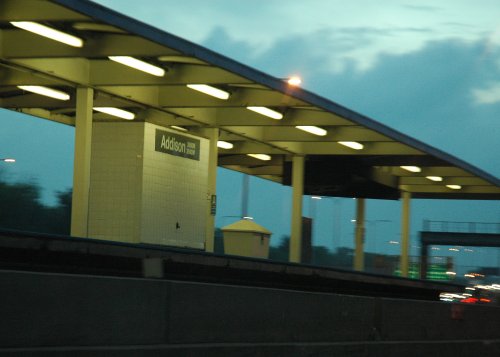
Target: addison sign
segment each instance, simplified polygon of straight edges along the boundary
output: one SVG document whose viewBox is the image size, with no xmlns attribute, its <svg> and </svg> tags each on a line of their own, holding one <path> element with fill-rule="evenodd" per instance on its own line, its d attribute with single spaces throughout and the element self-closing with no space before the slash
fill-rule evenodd
<svg viewBox="0 0 500 357">
<path fill-rule="evenodd" d="M 199 161 L 200 149 L 200 142 L 199 140 L 165 131 L 156 129 L 155 138 L 155 151 L 161 152 L 190 159 Z"/>
</svg>

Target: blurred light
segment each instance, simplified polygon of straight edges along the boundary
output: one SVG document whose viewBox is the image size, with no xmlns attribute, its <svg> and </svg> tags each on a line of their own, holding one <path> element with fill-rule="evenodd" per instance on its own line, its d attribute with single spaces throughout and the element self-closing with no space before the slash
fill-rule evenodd
<svg viewBox="0 0 500 357">
<path fill-rule="evenodd" d="M 293 86 L 299 86 L 302 82 L 301 78 L 298 76 L 292 76 L 288 79 L 287 83 Z"/>
<path fill-rule="evenodd" d="M 452 271 L 447 271 L 446 273 L 447 275 L 451 275 L 455 276 L 457 273 Z"/>
<path fill-rule="evenodd" d="M 110 107 L 94 107 L 93 109 L 99 112 L 105 113 L 114 116 L 124 119 L 128 120 L 132 120 L 135 118 L 135 114 L 118 108 Z"/>
<path fill-rule="evenodd" d="M 203 93 L 217 98 L 219 99 L 226 100 L 230 97 L 230 93 L 225 91 L 208 85 L 202 84 L 187 84 L 187 88 L 188 87 L 192 89 Z"/>
<path fill-rule="evenodd" d="M 455 248 L 451 248 L 447 249 L 450 251 L 454 251 L 459 252 L 459 249 Z"/>
<path fill-rule="evenodd" d="M 2 158 L 4 159 L 0 159 L 0 161 L 6 162 L 8 163 L 12 163 L 16 162 L 16 160 L 12 158 Z"/>
<path fill-rule="evenodd" d="M 242 218 L 242 219 L 249 220 L 253 220 L 254 218 L 250 216 L 245 216 L 243 217 Z"/>
<path fill-rule="evenodd" d="M 416 173 L 421 172 L 421 168 L 417 166 L 400 166 L 400 168 L 401 168 L 408 171 Z"/>
<path fill-rule="evenodd" d="M 362 150 L 364 147 L 364 145 L 360 143 L 353 141 L 338 141 L 338 143 L 342 145 L 350 148 L 356 150 Z"/>
<path fill-rule="evenodd" d="M 26 85 L 19 85 L 17 87 L 23 90 L 42 95 L 56 99 L 65 101 L 70 99 L 70 95 L 64 92 L 46 87 L 42 86 Z"/>
<path fill-rule="evenodd" d="M 172 128 L 180 131 L 186 132 L 190 131 L 188 129 L 183 127 L 172 125 L 173 126 L 169 126 Z"/>
<path fill-rule="evenodd" d="M 432 181 L 439 182 L 443 181 L 443 178 L 439 176 L 426 176 L 426 178 Z"/>
<path fill-rule="evenodd" d="M 311 199 L 320 200 L 323 198 L 320 196 L 311 196 Z"/>
<path fill-rule="evenodd" d="M 391 244 L 399 244 L 399 241 L 394 241 L 392 240 L 387 243 Z"/>
<path fill-rule="evenodd" d="M 296 126 L 296 128 L 309 133 L 319 136 L 325 136 L 327 133 L 328 132 L 324 129 L 316 126 Z"/>
<path fill-rule="evenodd" d="M 458 190 L 462 188 L 462 186 L 453 184 L 450 184 L 445 186 L 447 187 L 454 190 Z"/>
<path fill-rule="evenodd" d="M 224 141 L 219 140 L 218 142 L 217 140 L 217 147 L 224 149 L 231 149 L 235 146 L 232 143 Z"/>
<path fill-rule="evenodd" d="M 266 107 L 260 106 L 248 106 L 247 109 L 255 112 L 273 119 L 279 120 L 283 118 L 283 114 L 279 112 Z"/>
<path fill-rule="evenodd" d="M 472 278 L 476 277 L 472 274 L 464 274 L 464 277 Z"/>
<path fill-rule="evenodd" d="M 431 250 L 440 250 L 440 248 L 438 247 L 431 247 Z"/>
<path fill-rule="evenodd" d="M 480 298 L 481 299 L 478 301 L 482 302 L 489 303 L 492 301 L 490 299 L 486 298 Z"/>
<path fill-rule="evenodd" d="M 248 154 L 246 155 L 260 160 L 267 161 L 271 160 L 271 156 L 270 156 L 266 154 Z"/>
<path fill-rule="evenodd" d="M 19 22 L 9 22 L 14 26 L 50 39 L 69 45 L 75 47 L 83 47 L 83 40 L 77 37 L 60 31 L 44 25 L 34 22 L 24 21 Z"/>
<path fill-rule="evenodd" d="M 475 291 L 476 289 L 472 287 L 467 287 L 464 289 L 468 290 Z"/>
<path fill-rule="evenodd" d="M 351 219 L 351 222 L 354 223 L 356 222 L 356 219 Z"/>
<path fill-rule="evenodd" d="M 148 63 L 130 56 L 108 56 L 109 59 L 119 63 L 127 66 L 141 71 L 155 76 L 161 77 L 165 75 L 165 70 L 157 66 Z"/>
</svg>

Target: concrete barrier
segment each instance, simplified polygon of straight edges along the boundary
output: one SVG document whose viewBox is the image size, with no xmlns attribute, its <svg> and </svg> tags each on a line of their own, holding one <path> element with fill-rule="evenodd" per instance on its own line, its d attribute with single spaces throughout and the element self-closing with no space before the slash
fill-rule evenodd
<svg viewBox="0 0 500 357">
<path fill-rule="evenodd" d="M 497 356 L 500 349 L 500 308 L 486 306 L 465 306 L 462 318 L 453 317 L 450 303 L 391 299 L 187 282 L 143 279 L 6 271 L 0 271 L 0 355 L 12 355 L 55 356 L 60 355 L 105 356 L 159 356 L 166 351 L 191 356 L 201 355 L 208 356 L 234 355 L 244 351 L 248 355 L 287 355 L 322 354 L 399 356 L 404 352 L 405 356 L 432 355 L 432 351 L 440 351 L 439 356 L 456 355 L 465 351 L 486 355 Z"/>
</svg>

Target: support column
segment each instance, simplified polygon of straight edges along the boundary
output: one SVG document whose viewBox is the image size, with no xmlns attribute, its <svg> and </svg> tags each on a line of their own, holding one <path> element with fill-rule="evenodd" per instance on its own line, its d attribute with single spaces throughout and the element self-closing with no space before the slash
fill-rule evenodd
<svg viewBox="0 0 500 357">
<path fill-rule="evenodd" d="M 216 183 L 218 159 L 218 150 L 217 143 L 219 135 L 219 128 L 209 128 L 203 130 L 204 136 L 209 139 L 209 150 L 208 171 L 207 194 L 206 224 L 205 243 L 205 250 L 208 252 L 214 252 L 215 217 L 216 211 Z"/>
<path fill-rule="evenodd" d="M 82 237 L 88 237 L 89 190 L 90 186 L 90 162 L 91 158 L 92 124 L 93 89 L 89 88 L 77 88 L 76 99 L 75 141 L 74 154 L 73 184 L 72 199 L 71 224 L 71 236 Z"/>
<path fill-rule="evenodd" d="M 424 280 L 427 279 L 428 257 L 428 245 L 423 243 L 421 243 L 421 247 L 420 266 L 420 279 Z"/>
<path fill-rule="evenodd" d="M 302 228 L 302 204 L 304 181 L 304 176 L 305 156 L 294 156 L 292 164 L 292 205 L 291 228 L 290 248 L 289 257 L 289 261 L 292 262 L 300 263 L 301 259 Z"/>
<path fill-rule="evenodd" d="M 355 239 L 355 243 L 354 266 L 354 270 L 359 271 L 364 271 L 364 247 L 365 225 L 365 198 L 356 198 L 356 216 Z"/>
<path fill-rule="evenodd" d="M 402 210 L 401 233 L 401 248 L 400 265 L 401 277 L 409 277 L 409 246 L 410 224 L 410 207 L 411 193 L 404 191 L 402 194 Z"/>
</svg>

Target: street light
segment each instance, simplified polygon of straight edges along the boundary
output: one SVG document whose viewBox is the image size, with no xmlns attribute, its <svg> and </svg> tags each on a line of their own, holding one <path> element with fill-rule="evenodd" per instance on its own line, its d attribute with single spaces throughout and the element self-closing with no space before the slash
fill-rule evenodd
<svg viewBox="0 0 500 357">
<path fill-rule="evenodd" d="M 1 161 L 9 163 L 13 163 L 17 161 L 16 160 L 12 158 L 0 158 L 0 162 Z"/>
</svg>

